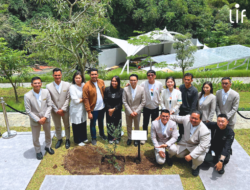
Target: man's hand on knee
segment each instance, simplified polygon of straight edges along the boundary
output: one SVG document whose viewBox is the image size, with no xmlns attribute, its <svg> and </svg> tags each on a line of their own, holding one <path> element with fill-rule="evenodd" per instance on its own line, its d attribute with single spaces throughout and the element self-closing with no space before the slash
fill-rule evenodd
<svg viewBox="0 0 250 190">
<path fill-rule="evenodd" d="M 186 161 L 188 162 L 192 160 L 192 157 L 190 155 L 186 155 L 185 158 Z"/>
<path fill-rule="evenodd" d="M 160 157 L 165 158 L 165 152 L 161 151 L 159 151 L 159 153 Z"/>
</svg>

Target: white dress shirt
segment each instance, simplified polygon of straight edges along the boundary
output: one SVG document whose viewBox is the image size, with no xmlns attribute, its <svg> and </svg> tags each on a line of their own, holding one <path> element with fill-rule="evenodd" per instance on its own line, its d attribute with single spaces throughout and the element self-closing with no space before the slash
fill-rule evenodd
<svg viewBox="0 0 250 190">
<path fill-rule="evenodd" d="M 41 97 L 41 90 L 38 92 L 40 93 L 36 93 L 33 89 L 32 91 L 33 93 L 36 98 L 37 102 L 40 108 L 41 106 L 41 100 L 42 102 Z"/>
<path fill-rule="evenodd" d="M 59 94 L 60 94 L 62 86 L 62 82 L 61 81 L 59 85 L 58 85 L 54 82 L 56 88 Z"/>
<path fill-rule="evenodd" d="M 223 88 L 222 91 L 222 97 L 223 105 L 225 105 L 227 99 L 231 90 L 231 87 L 227 92 L 227 94 L 224 90 Z"/>
<path fill-rule="evenodd" d="M 132 95 L 132 99 L 134 100 L 136 94 L 137 86 L 136 87 L 134 90 L 130 84 Z"/>
<path fill-rule="evenodd" d="M 166 125 L 163 124 L 161 120 L 160 121 L 162 132 L 163 135 L 166 135 L 167 127 L 168 127 L 168 123 L 166 123 Z"/>
<path fill-rule="evenodd" d="M 191 137 L 198 127 L 199 126 L 193 126 L 191 123 L 190 134 L 190 139 Z"/>
<path fill-rule="evenodd" d="M 94 110 L 95 111 L 101 110 L 105 107 L 103 99 L 98 85 L 97 82 L 93 82 L 96 88 L 97 95 L 97 99 L 96 104 Z"/>
<path fill-rule="evenodd" d="M 71 85 L 69 90 L 71 99 L 70 106 L 70 117 L 71 123 L 78 124 L 82 123 L 86 121 L 86 110 L 84 104 L 81 102 L 80 104 L 80 99 L 82 99 L 82 91 L 84 84 L 83 82 L 81 85 L 81 87 L 75 84 Z"/>
<path fill-rule="evenodd" d="M 205 101 L 208 96 L 204 97 L 204 93 L 200 99 L 199 104 L 200 105 Z"/>
</svg>

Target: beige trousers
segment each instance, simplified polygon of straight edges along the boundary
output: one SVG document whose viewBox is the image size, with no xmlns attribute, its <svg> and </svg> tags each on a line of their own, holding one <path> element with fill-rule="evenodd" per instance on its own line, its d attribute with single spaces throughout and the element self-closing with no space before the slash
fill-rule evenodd
<svg viewBox="0 0 250 190">
<path fill-rule="evenodd" d="M 164 148 L 158 148 L 159 151 L 161 151 L 165 152 L 167 150 L 170 158 L 175 155 L 176 155 L 177 151 L 177 148 L 175 144 L 171 145 L 171 146 L 166 148 L 166 149 Z M 162 158 L 159 154 L 159 153 L 155 148 L 155 154 L 156 162 L 161 165 L 165 163 L 166 159 L 167 158 Z"/>
<path fill-rule="evenodd" d="M 135 130 L 139 130 L 139 126 L 140 118 L 141 114 L 136 115 L 138 116 L 133 117 L 129 115 L 126 115 L 126 119 L 127 129 L 128 139 L 131 139 L 132 123 L 134 120 L 134 128 Z"/>
<path fill-rule="evenodd" d="M 36 125 L 31 125 L 32 133 L 33 142 L 35 149 L 36 153 L 40 153 L 41 152 L 41 148 L 39 140 L 41 128 L 41 126 L 39 123 Z M 44 123 L 43 127 L 45 134 L 45 146 L 49 148 L 51 147 L 52 141 L 51 135 L 51 131 L 50 128 L 51 130 L 50 120 L 49 122 L 45 122 L 45 125 Z"/>
<path fill-rule="evenodd" d="M 203 153 L 198 157 L 196 159 L 192 159 L 192 169 L 194 170 L 200 165 L 203 163 L 206 155 L 206 152 Z M 184 158 L 186 155 L 190 154 L 190 151 L 186 149 L 185 150 L 176 155 L 176 157 L 180 158 Z"/>
<path fill-rule="evenodd" d="M 52 118 L 55 126 L 55 130 L 56 134 L 58 140 L 62 139 L 61 132 L 62 134 L 62 130 L 61 119 L 62 118 L 64 124 L 65 132 L 66 139 L 69 139 L 70 137 L 70 130 L 69 115 L 69 111 L 65 112 L 64 111 L 64 116 L 61 116 L 56 113 L 53 111 L 51 111 Z"/>
</svg>

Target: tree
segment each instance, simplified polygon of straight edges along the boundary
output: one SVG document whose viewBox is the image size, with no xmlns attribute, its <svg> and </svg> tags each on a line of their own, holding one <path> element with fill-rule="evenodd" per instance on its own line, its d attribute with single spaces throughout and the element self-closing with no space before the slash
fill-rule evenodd
<svg viewBox="0 0 250 190">
<path fill-rule="evenodd" d="M 173 43 L 173 48 L 176 49 L 176 56 L 177 66 L 179 66 L 182 70 L 183 75 L 184 77 L 185 70 L 190 67 L 192 67 L 194 62 L 194 58 L 193 54 L 197 51 L 197 47 L 193 45 L 190 39 L 192 37 L 190 33 L 188 33 L 184 35 L 179 34 L 175 35 L 175 39 L 176 41 L 177 42 Z"/>
<path fill-rule="evenodd" d="M 32 52 L 34 59 L 44 60 L 55 66 L 59 66 L 67 71 L 73 70 L 77 67 L 82 73 L 84 77 L 86 64 L 95 64 L 97 61 L 97 52 L 91 51 L 89 41 L 92 36 L 97 36 L 97 33 L 104 31 L 111 33 L 115 33 L 117 31 L 109 21 L 107 10 L 109 7 L 108 0 L 71 0 L 73 1 L 65 0 L 45 0 L 42 2 L 50 3 L 58 12 L 61 18 L 60 20 L 53 17 L 42 19 L 33 25 L 39 29 L 37 30 L 31 30 L 27 28 L 27 32 L 33 32 L 34 36 L 33 40 L 27 44 L 27 48 Z M 71 72 L 66 72 L 64 73 L 68 74 Z"/>
<path fill-rule="evenodd" d="M 22 81 L 28 74 L 27 62 L 26 59 L 25 55 L 25 51 L 14 50 L 10 48 L 7 47 L 7 42 L 5 42 L 4 38 L 0 38 L 0 79 L 4 78 L 8 79 L 12 86 L 14 91 L 16 102 L 16 103 L 20 102 L 18 100 L 17 87 L 17 83 Z"/>
<path fill-rule="evenodd" d="M 127 42 L 133 45 L 138 46 L 142 45 L 147 47 L 148 53 L 147 55 L 145 54 L 141 56 L 147 56 L 144 60 L 140 62 L 140 65 L 148 65 L 146 64 L 150 63 L 150 69 L 152 69 L 152 64 L 153 60 L 151 58 L 150 54 L 150 50 L 149 46 L 153 44 L 157 44 L 161 43 L 160 40 L 157 40 L 152 37 L 155 35 L 160 34 L 160 31 L 161 30 L 157 29 L 156 30 L 146 34 L 140 35 L 135 37 L 131 37 Z M 135 55 L 137 56 L 132 56 L 126 58 L 128 59 L 134 59 L 139 56 Z M 138 31 L 134 31 L 134 33 L 138 33 L 141 34 L 145 32 Z"/>
</svg>

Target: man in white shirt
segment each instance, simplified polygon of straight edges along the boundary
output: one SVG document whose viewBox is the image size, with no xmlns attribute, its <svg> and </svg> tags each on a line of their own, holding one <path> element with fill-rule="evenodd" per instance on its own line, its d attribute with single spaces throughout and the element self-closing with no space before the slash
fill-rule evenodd
<svg viewBox="0 0 250 190">
<path fill-rule="evenodd" d="M 145 90 L 146 103 L 143 109 L 143 130 L 146 130 L 148 134 L 148 126 L 150 118 L 151 115 L 151 122 L 155 120 L 159 115 L 159 105 L 161 101 L 161 95 L 160 95 L 163 88 L 163 86 L 161 82 L 155 80 L 156 76 L 156 72 L 153 70 L 149 70 L 148 72 L 147 70 L 147 75 L 148 81 L 144 81 L 140 86 L 142 86 Z M 141 144 L 145 144 L 145 141 L 141 141 Z"/>
<path fill-rule="evenodd" d="M 228 126 L 233 129 L 235 129 L 234 128 L 236 121 L 236 113 L 238 109 L 239 105 L 239 101 L 240 99 L 239 94 L 235 91 L 231 89 L 231 80 L 229 77 L 225 77 L 223 78 L 222 79 L 222 89 L 216 92 L 216 110 L 217 116 L 220 114 L 226 114 L 229 121 L 229 122 Z"/>
<path fill-rule="evenodd" d="M 51 99 L 50 94 L 47 89 L 41 89 L 42 83 L 41 79 L 38 77 L 33 77 L 31 83 L 31 87 L 32 85 L 33 89 L 24 95 L 24 101 L 26 112 L 30 118 L 30 126 L 31 124 L 33 143 L 35 148 L 36 154 L 37 159 L 39 160 L 43 159 L 43 153 L 42 155 L 39 139 L 41 129 L 41 125 L 43 125 L 43 127 L 45 134 L 45 150 L 50 154 L 54 154 L 54 150 L 51 147 L 51 142 L 52 144 L 50 130 L 51 129 L 50 122 L 50 115 L 52 107 L 52 103 Z"/>
<path fill-rule="evenodd" d="M 55 146 L 56 149 L 60 147 L 62 143 L 62 127 L 61 120 L 63 120 L 65 131 L 66 140 L 65 145 L 65 146 L 67 150 L 70 146 L 70 133 L 69 112 L 69 108 L 70 94 L 69 89 L 71 85 L 70 83 L 61 80 L 62 76 L 62 70 L 58 68 L 54 68 L 56 69 L 53 69 L 53 75 L 54 81 L 46 86 L 46 87 L 50 93 L 52 101 L 52 109 L 51 113 L 52 117 L 55 127 L 56 132 L 56 136 L 58 140 Z"/>
<path fill-rule="evenodd" d="M 160 120 L 156 120 L 152 122 L 151 129 L 151 139 L 155 148 L 155 153 L 156 161 L 157 163 L 162 165 L 163 164 L 167 161 L 167 165 L 171 166 L 173 165 L 172 156 L 176 155 L 177 149 L 175 142 L 177 141 L 179 134 L 177 127 L 176 122 L 169 120 L 170 118 L 170 114 L 169 110 L 165 110 L 167 109 L 161 111 Z"/>
</svg>

